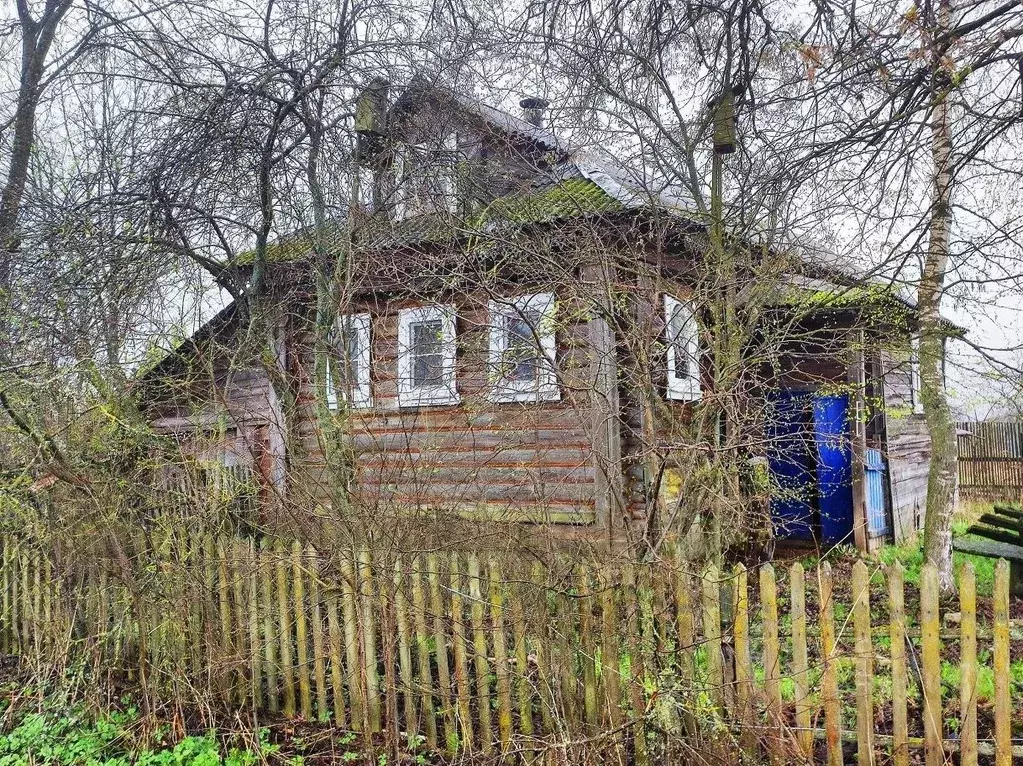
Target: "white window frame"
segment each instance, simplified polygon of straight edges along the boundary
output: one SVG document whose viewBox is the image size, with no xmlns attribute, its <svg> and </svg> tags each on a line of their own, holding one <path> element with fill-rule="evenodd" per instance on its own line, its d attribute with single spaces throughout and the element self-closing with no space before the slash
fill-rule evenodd
<svg viewBox="0 0 1023 766">
<path fill-rule="evenodd" d="M 397 370 L 398 374 L 398 402 L 400 407 L 415 407 L 425 405 L 452 405 L 460 402 L 456 381 L 456 311 L 454 305 L 435 305 L 403 309 L 399 311 Z M 429 386 L 413 386 L 412 381 L 413 365 L 411 332 L 414 325 L 420 322 L 441 321 L 442 366 L 443 380 L 440 384 Z"/>
<path fill-rule="evenodd" d="M 666 396 L 670 399 L 682 401 L 696 401 L 702 398 L 699 364 L 699 328 L 696 318 L 696 308 L 692 302 L 680 300 L 670 295 L 664 294 L 664 314 L 665 336 L 667 347 L 667 375 Z M 687 352 L 696 363 L 696 372 L 682 378 L 676 377 L 676 344 L 672 334 L 672 326 L 671 319 L 678 306 L 687 312 L 687 319 L 685 326 L 688 332 L 682 340 Z"/>
<path fill-rule="evenodd" d="M 490 320 L 489 359 L 491 386 L 489 397 L 494 402 L 525 402 L 558 401 L 561 395 L 556 366 L 556 331 L 555 322 L 556 302 L 552 292 L 518 296 L 504 300 L 491 300 L 488 305 Z M 519 381 L 510 380 L 501 376 L 504 355 L 508 345 L 508 336 L 504 319 L 511 317 L 523 317 L 527 311 L 540 313 L 542 326 L 533 328 L 541 355 L 541 364 L 536 380 Z"/>
<path fill-rule="evenodd" d="M 357 377 L 349 396 L 349 392 L 343 392 L 340 398 L 335 387 L 333 372 L 333 354 L 328 356 L 326 370 L 326 396 L 329 409 L 336 411 L 340 402 L 344 399 L 351 408 L 368 408 L 373 406 L 370 369 L 371 361 L 371 317 L 369 313 L 359 313 L 340 316 L 335 321 L 335 335 L 339 343 L 343 341 L 345 325 L 350 326 L 355 332 L 358 346 Z M 337 353 L 343 353 L 348 350 L 337 348 Z"/>
<path fill-rule="evenodd" d="M 920 368 L 919 351 L 920 337 L 917 335 L 912 335 L 910 342 L 911 349 L 910 354 L 910 393 L 912 405 L 912 412 L 915 414 L 923 414 L 924 412 L 922 399 L 921 395 L 922 387 Z"/>
</svg>

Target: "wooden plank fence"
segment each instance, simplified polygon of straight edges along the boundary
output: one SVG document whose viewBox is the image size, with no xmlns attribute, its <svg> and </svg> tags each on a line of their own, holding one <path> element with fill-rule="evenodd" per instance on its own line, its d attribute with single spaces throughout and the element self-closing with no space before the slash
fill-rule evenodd
<svg viewBox="0 0 1023 766">
<path fill-rule="evenodd" d="M 1008 566 L 998 562 L 991 619 L 978 617 L 975 577 L 968 565 L 962 574 L 958 625 L 945 626 L 939 608 L 936 573 L 924 568 L 917 610 L 898 564 L 886 573 L 857 561 L 848 577 L 836 578 L 827 562 L 807 573 L 801 565 L 693 573 L 671 562 L 593 566 L 576 561 L 547 566 L 467 553 L 397 556 L 361 551 L 329 555 L 298 543 L 225 537 L 217 540 L 180 534 L 162 542 L 125 577 L 124 561 L 88 555 L 76 561 L 16 537 L 0 538 L 0 649 L 40 665 L 84 658 L 96 672 L 168 696 L 206 688 L 226 706 L 331 723 L 356 731 L 377 733 L 392 747 L 411 738 L 450 754 L 473 753 L 530 762 L 546 751 L 598 750 L 616 764 L 663 762 L 672 737 L 681 741 L 728 731 L 747 750 L 768 750 L 776 760 L 907 764 L 921 749 L 931 765 L 958 751 L 961 764 L 976 764 L 982 754 L 1005 766 L 1023 755 L 1021 744 L 1012 740 L 1011 642 L 1021 638 L 1009 619 Z M 977 683 L 980 658 L 990 658 L 995 684 L 991 715 L 978 717 Z M 961 689 L 942 684 L 942 662 L 958 666 Z"/>
<path fill-rule="evenodd" d="M 1023 499 L 1023 422 L 1009 421 L 986 421 L 982 422 L 960 422 L 956 424 L 960 434 L 958 439 L 960 492 L 965 497 L 989 498 L 1015 500 Z"/>
</svg>

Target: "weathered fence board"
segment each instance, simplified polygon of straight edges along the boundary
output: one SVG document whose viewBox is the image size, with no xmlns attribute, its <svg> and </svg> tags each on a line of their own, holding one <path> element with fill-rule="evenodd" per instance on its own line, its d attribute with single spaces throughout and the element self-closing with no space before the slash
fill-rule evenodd
<svg viewBox="0 0 1023 766">
<path fill-rule="evenodd" d="M 960 422 L 956 424 L 960 435 L 958 439 L 959 465 L 959 487 L 964 496 L 984 497 L 1017 500 L 1023 497 L 1023 422 L 1011 421 L 983 421 L 979 422 Z"/>
</svg>

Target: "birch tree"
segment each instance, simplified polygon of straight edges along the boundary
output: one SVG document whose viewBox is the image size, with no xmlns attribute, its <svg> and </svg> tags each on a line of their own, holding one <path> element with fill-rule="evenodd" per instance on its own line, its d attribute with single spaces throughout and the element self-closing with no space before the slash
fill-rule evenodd
<svg viewBox="0 0 1023 766">
<path fill-rule="evenodd" d="M 938 567 L 943 590 L 952 589 L 951 527 L 957 467 L 956 438 L 944 377 L 945 348 L 951 332 L 941 313 L 948 308 L 949 288 L 962 296 L 990 284 L 992 271 L 1001 273 L 1006 281 L 1018 280 L 1018 214 L 1003 209 L 983 188 L 992 181 L 999 186 L 1016 183 L 1022 170 L 1013 143 L 1021 128 L 1019 65 L 1023 16 L 1019 2 L 933 0 L 907 7 L 885 3 L 849 8 L 834 6 L 830 15 L 818 15 L 805 39 L 813 69 L 812 98 L 836 118 L 834 126 L 814 147 L 813 154 L 843 160 L 855 155 L 861 158 L 859 209 L 887 232 L 886 257 L 877 267 L 895 282 L 908 285 L 916 294 L 922 398 L 931 444 L 931 455 L 924 542 L 926 560 Z"/>
</svg>

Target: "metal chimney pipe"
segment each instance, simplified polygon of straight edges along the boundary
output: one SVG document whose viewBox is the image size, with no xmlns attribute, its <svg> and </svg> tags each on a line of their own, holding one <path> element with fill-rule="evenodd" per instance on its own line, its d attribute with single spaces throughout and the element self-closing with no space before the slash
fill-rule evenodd
<svg viewBox="0 0 1023 766">
<path fill-rule="evenodd" d="M 551 104 L 548 100 L 538 97 L 528 97 L 520 100 L 519 105 L 523 109 L 525 120 L 536 127 L 543 127 L 544 119 L 544 111 Z"/>
</svg>

